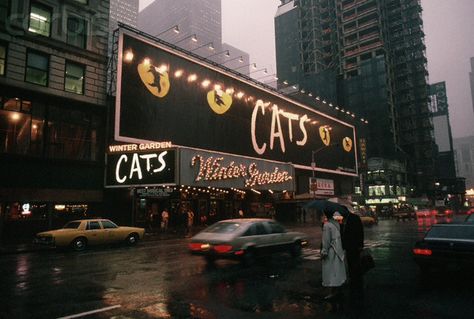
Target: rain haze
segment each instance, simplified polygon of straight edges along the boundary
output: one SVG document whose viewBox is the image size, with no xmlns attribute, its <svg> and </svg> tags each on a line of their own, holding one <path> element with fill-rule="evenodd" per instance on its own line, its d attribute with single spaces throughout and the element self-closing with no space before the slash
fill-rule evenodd
<svg viewBox="0 0 474 319">
<path fill-rule="evenodd" d="M 469 82 L 470 62 L 470 57 L 474 57 L 474 38 L 471 33 L 474 28 L 474 0 L 422 0 L 424 25 L 426 37 L 429 77 L 429 83 L 446 81 L 451 124 L 454 137 L 460 137 L 474 135 L 474 114 Z M 267 68 L 270 75 L 276 73 L 275 60 L 274 17 L 280 0 L 222 0 L 222 31 L 223 41 L 239 48 L 249 53 L 251 61 L 257 63 L 258 68 Z M 140 10 L 152 2 L 154 0 L 140 0 Z"/>
</svg>

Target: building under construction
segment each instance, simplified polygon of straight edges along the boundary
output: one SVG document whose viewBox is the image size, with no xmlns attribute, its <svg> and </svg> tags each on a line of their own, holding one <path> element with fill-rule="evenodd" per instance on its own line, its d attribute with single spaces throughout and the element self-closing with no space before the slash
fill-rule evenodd
<svg viewBox="0 0 474 319">
<path fill-rule="evenodd" d="M 428 108 L 428 78 L 420 0 L 282 0 L 275 18 L 278 77 L 297 84 L 305 91 L 311 91 L 368 120 L 370 124 L 366 128 L 365 137 L 367 148 L 367 160 L 360 160 L 364 193 L 377 200 L 373 203 L 391 202 L 401 196 L 411 195 L 432 194 L 434 182 L 433 177 L 435 151 L 432 122 Z"/>
</svg>

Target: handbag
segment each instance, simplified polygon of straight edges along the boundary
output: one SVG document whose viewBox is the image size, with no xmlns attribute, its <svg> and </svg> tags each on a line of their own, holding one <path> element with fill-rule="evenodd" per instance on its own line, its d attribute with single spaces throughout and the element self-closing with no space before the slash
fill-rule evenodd
<svg viewBox="0 0 474 319">
<path fill-rule="evenodd" d="M 360 256 L 361 265 L 361 269 L 363 274 L 367 272 L 375 267 L 375 263 L 373 258 L 369 250 L 370 249 L 363 249 Z"/>
</svg>

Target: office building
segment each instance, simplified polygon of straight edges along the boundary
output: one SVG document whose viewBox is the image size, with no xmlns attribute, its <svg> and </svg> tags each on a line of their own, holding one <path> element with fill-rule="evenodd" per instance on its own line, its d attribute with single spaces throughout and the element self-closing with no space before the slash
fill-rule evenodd
<svg viewBox="0 0 474 319">
<path fill-rule="evenodd" d="M 303 88 L 309 90 L 368 120 L 365 134 L 367 158 L 374 158 L 378 164 L 381 160 L 397 168 L 398 172 L 388 175 L 386 170 L 378 169 L 372 173 L 378 175 L 375 179 L 370 175 L 371 169 L 367 168 L 366 184 L 384 185 L 383 193 L 388 194 L 391 186 L 399 186 L 402 192 L 393 196 L 428 196 L 433 195 L 435 147 L 430 113 L 428 109 L 428 86 L 421 4 L 416 0 L 375 0 L 367 1 L 345 0 L 322 0 L 294 1 L 283 0 L 279 8 L 275 20 L 278 78 L 290 78 Z"/>
<path fill-rule="evenodd" d="M 31 238 L 34 232 L 47 228 L 62 226 L 66 220 L 90 215 L 93 211 L 99 214 L 103 196 L 105 123 L 106 115 L 106 65 L 108 30 L 109 1 L 29 1 L 1 1 L 0 10 L 0 238 L 19 237 Z"/>
<path fill-rule="evenodd" d="M 471 71 L 469 75 L 470 77 L 470 85 L 472 98 L 473 110 L 474 112 L 474 57 L 471 57 L 470 62 L 471 60 Z"/>
<path fill-rule="evenodd" d="M 244 62 L 248 60 L 248 54 L 238 49 L 234 49 L 227 44 L 223 46 L 222 39 L 222 25 L 221 0 L 156 0 L 139 12 L 138 21 L 138 29 L 176 45 L 182 48 L 238 71 L 243 74 L 250 74 L 247 66 L 250 64 Z M 174 32 L 177 25 L 180 33 Z M 243 56 L 242 60 L 239 56 Z"/>
</svg>

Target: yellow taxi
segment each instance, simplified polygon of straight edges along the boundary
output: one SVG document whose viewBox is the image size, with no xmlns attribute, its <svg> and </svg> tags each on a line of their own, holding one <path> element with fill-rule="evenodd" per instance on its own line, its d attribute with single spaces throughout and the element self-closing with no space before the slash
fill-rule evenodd
<svg viewBox="0 0 474 319">
<path fill-rule="evenodd" d="M 107 219 L 86 219 L 82 220 L 76 220 L 68 222 L 64 227 L 60 229 L 37 233 L 34 242 L 38 244 L 53 246 L 60 248 L 63 247 L 69 247 L 77 251 L 82 251 L 88 246 L 104 244 L 124 242 L 130 245 L 136 244 L 138 240 L 143 238 L 145 230 L 144 228 L 132 227 L 118 226 L 113 222 Z"/>
</svg>

